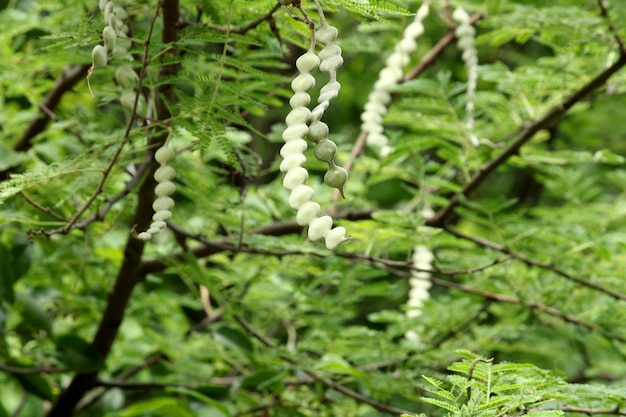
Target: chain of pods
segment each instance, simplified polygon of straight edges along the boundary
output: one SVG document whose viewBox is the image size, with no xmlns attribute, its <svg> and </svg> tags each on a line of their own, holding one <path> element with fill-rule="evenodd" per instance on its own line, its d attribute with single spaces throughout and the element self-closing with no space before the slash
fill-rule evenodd
<svg viewBox="0 0 626 417">
<path fill-rule="evenodd" d="M 155 152 L 155 160 L 160 164 L 159 168 L 155 171 L 154 176 L 157 183 L 155 190 L 156 198 L 152 207 L 155 212 L 152 218 L 153 222 L 147 230 L 138 234 L 136 238 L 146 241 L 161 232 L 166 226 L 166 221 L 173 216 L 171 210 L 174 206 L 174 201 L 170 196 L 176 191 L 176 186 L 172 181 L 175 175 L 175 170 L 168 163 L 174 158 L 175 154 L 167 142 Z"/>
<path fill-rule="evenodd" d="M 478 64 L 477 53 L 475 45 L 475 28 L 471 25 L 469 14 L 461 8 L 456 8 L 452 15 L 453 19 L 459 23 L 455 30 L 455 34 L 457 38 L 457 43 L 462 52 L 462 56 L 467 70 L 468 78 L 468 82 L 466 92 L 467 97 L 466 108 L 467 117 L 466 126 L 470 134 L 470 140 L 475 147 L 480 144 L 473 132 L 474 126 L 474 102 L 477 80 L 477 68 Z"/>
<path fill-rule="evenodd" d="M 366 144 L 377 149 L 382 157 L 386 156 L 393 150 L 388 144 L 388 138 L 383 132 L 382 120 L 387 111 L 387 107 L 391 100 L 391 93 L 402 79 L 404 74 L 404 68 L 410 61 L 410 54 L 417 49 L 416 39 L 424 32 L 423 20 L 429 13 L 429 5 L 426 1 L 417 11 L 414 21 L 406 27 L 403 33 L 403 38 L 395 47 L 393 52 L 386 61 L 386 67 L 381 70 L 377 81 L 372 92 L 368 95 L 368 100 L 361 115 L 362 124 L 360 129 L 368 134 Z"/>
<path fill-rule="evenodd" d="M 412 259 L 413 268 L 418 270 L 411 270 L 411 277 L 409 280 L 410 289 L 407 304 L 407 317 L 411 318 L 416 317 L 422 314 L 421 310 L 425 301 L 429 299 L 429 291 L 432 285 L 430 280 L 432 273 L 427 271 L 432 269 L 432 263 L 434 260 L 434 256 L 428 247 L 422 245 L 418 245 L 414 247 Z M 405 333 L 405 338 L 414 342 L 419 342 L 419 337 L 415 331 L 410 330 Z"/>
<path fill-rule="evenodd" d="M 329 127 L 320 120 L 332 99 L 338 95 L 340 85 L 336 80 L 337 69 L 342 65 L 341 49 L 333 42 L 338 34 L 338 30 L 326 22 L 320 3 L 315 1 L 321 21 L 320 29 L 313 33 L 309 49 L 295 61 L 299 73 L 290 84 L 294 94 L 290 100 L 291 110 L 285 120 L 287 126 L 282 135 L 285 142 L 280 152 L 283 159 L 279 169 L 286 173 L 282 185 L 290 191 L 289 206 L 297 211 L 296 221 L 303 226 L 308 226 L 308 238 L 313 241 L 324 238 L 326 247 L 332 250 L 349 239 L 346 235 L 346 229 L 340 226 L 333 228 L 333 219 L 327 215 L 320 216 L 321 208 L 319 204 L 313 201 L 314 189 L 305 184 L 308 178 L 308 171 L 302 165 L 307 161 L 304 153 L 308 146 L 305 137 L 316 144 L 314 153 L 317 158 L 327 163 L 329 168 L 323 179 L 326 185 L 343 190 L 347 177 L 347 172 L 335 164 L 336 145 L 328 137 Z M 318 68 L 330 75 L 329 81 L 321 90 L 318 105 L 312 111 L 307 107 L 312 99 L 307 92 L 315 86 L 315 79 L 311 73 Z M 316 39 L 323 43 L 324 47 L 317 56 L 315 53 Z"/>
</svg>

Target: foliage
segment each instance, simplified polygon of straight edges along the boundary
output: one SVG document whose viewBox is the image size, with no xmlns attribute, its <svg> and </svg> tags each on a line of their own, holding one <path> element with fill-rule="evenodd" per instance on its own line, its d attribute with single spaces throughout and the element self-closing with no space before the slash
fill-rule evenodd
<svg viewBox="0 0 626 417">
<path fill-rule="evenodd" d="M 360 116 L 380 72 L 422 0 L 322 0 L 327 21 L 338 27 L 344 62 L 337 75 L 342 89 L 323 117 L 338 148 L 336 159 L 350 171 L 343 200 L 323 183 L 326 166 L 307 151 L 308 182 L 321 205 L 352 238 L 333 251 L 308 240 L 288 202 L 279 155 L 297 59 L 308 47 L 311 34 L 302 14 L 319 23 L 314 1 L 285 6 L 274 0 L 168 0 L 114 1 L 126 11 L 128 54 L 109 54 L 109 64 L 92 72 L 87 86 L 92 47 L 102 43 L 103 15 L 96 0 L 0 1 L 0 316 L 0 416 L 64 416 L 359 416 L 391 415 L 476 416 L 593 414 L 624 415 L 626 392 L 626 263 L 625 111 L 625 3 L 596 0 L 432 0 L 424 31 L 382 120 L 392 151 L 384 156 L 364 145 Z M 145 244 L 135 237 L 152 222 L 154 151 L 167 140 L 177 155 L 170 165 L 176 169 L 173 216 L 167 228 Z M 478 81 L 473 97 L 473 125 L 467 123 L 467 70 L 455 41 L 452 13 L 457 6 L 468 11 L 477 30 Z M 418 314 L 408 314 L 407 299 L 416 271 L 411 260 L 417 245 L 432 251 L 431 289 Z M 146 111 L 124 109 L 114 73 L 121 64 L 133 65 Z M 313 104 L 328 76 L 318 72 Z"/>
</svg>

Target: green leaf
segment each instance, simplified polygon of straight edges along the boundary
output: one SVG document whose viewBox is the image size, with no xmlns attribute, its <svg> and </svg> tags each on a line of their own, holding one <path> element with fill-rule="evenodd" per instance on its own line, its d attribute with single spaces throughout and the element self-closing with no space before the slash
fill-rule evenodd
<svg viewBox="0 0 626 417">
<path fill-rule="evenodd" d="M 214 336 L 217 340 L 226 345 L 239 349 L 243 351 L 247 354 L 253 354 L 253 345 L 249 337 L 238 329 L 227 325 L 222 325 L 214 331 Z"/>
</svg>

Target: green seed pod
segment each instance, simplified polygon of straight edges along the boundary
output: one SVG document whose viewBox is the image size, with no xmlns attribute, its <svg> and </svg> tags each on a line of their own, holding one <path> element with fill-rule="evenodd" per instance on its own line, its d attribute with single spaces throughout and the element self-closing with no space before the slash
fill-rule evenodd
<svg viewBox="0 0 626 417">
<path fill-rule="evenodd" d="M 175 175 L 175 171 L 172 167 L 164 165 L 163 165 L 156 170 L 154 176 L 155 180 L 160 183 L 162 182 L 169 181 L 173 179 Z"/>
<path fill-rule="evenodd" d="M 133 110 L 136 97 L 136 93 L 135 90 L 131 89 L 127 89 L 122 92 L 120 99 L 123 108 L 129 112 L 132 112 Z M 139 111 L 139 104 L 138 102 L 137 111 L 138 113 Z"/>
<path fill-rule="evenodd" d="M 321 139 L 317 144 L 314 149 L 314 155 L 318 160 L 329 163 L 333 162 L 334 158 L 336 154 L 337 148 L 336 144 L 332 141 L 328 139 Z"/>
<path fill-rule="evenodd" d="M 335 188 L 339 189 L 341 195 L 343 199 L 344 197 L 343 188 L 346 182 L 348 177 L 348 173 L 344 168 L 337 166 L 333 165 L 326 173 L 324 176 L 324 183 L 329 186 Z"/>
<path fill-rule="evenodd" d="M 106 26 L 103 30 L 102 37 L 103 35 L 104 44 L 107 49 L 108 50 L 112 51 L 115 47 L 117 37 L 115 31 L 110 26 Z"/>
<path fill-rule="evenodd" d="M 166 181 L 158 184 L 155 188 L 155 194 L 159 197 L 166 197 L 174 193 L 176 189 L 176 187 L 174 183 L 170 181 Z"/>
<path fill-rule="evenodd" d="M 161 164 L 164 165 L 171 161 L 174 158 L 175 154 L 173 150 L 166 144 L 165 144 L 158 149 L 155 154 L 155 160 Z"/>
<path fill-rule="evenodd" d="M 101 45 L 96 45 L 92 51 L 92 63 L 93 69 L 104 67 L 107 65 L 107 48 Z"/>
<path fill-rule="evenodd" d="M 308 129 L 307 137 L 313 142 L 317 143 L 323 139 L 327 138 L 329 131 L 328 125 L 323 122 L 317 120 L 312 122 Z"/>
<path fill-rule="evenodd" d="M 334 26 L 326 25 L 319 29 L 316 33 L 316 40 L 324 44 L 330 43 L 336 39 L 338 35 L 338 31 Z"/>
<path fill-rule="evenodd" d="M 115 75 L 115 80 L 122 88 L 126 89 L 130 89 L 134 88 L 137 84 L 138 80 L 138 75 L 130 64 L 122 64 L 117 68 Z"/>
</svg>

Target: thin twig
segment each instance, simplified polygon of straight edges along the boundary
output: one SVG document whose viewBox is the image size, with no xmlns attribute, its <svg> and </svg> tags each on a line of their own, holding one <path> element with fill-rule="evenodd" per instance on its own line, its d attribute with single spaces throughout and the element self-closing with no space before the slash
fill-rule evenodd
<svg viewBox="0 0 626 417">
<path fill-rule="evenodd" d="M 45 207 L 28 197 L 25 192 L 22 191 L 20 194 L 24 199 L 26 202 L 42 212 L 51 216 L 60 221 L 65 222 L 68 220 L 61 215 L 55 212 L 49 208 Z"/>
<path fill-rule="evenodd" d="M 624 42 L 619 34 L 619 32 L 611 20 L 609 14 L 607 1 L 603 0 L 597 0 L 599 8 L 600 8 L 601 16 L 608 22 L 610 31 L 611 31 L 619 47 L 621 55 L 626 55 L 626 46 Z"/>
<path fill-rule="evenodd" d="M 255 28 L 265 21 L 269 21 L 273 18 L 273 14 L 282 6 L 278 3 L 273 6 L 271 10 L 264 15 L 244 26 L 238 28 L 236 27 L 233 28 L 231 27 L 212 25 L 208 25 L 207 27 L 214 30 L 222 32 L 234 33 L 239 34 L 245 34 L 249 31 Z"/>
</svg>

